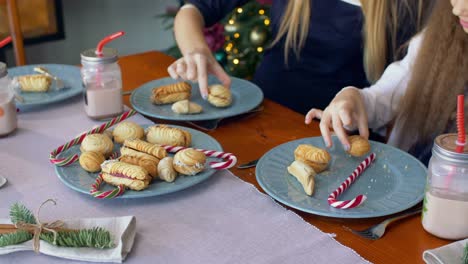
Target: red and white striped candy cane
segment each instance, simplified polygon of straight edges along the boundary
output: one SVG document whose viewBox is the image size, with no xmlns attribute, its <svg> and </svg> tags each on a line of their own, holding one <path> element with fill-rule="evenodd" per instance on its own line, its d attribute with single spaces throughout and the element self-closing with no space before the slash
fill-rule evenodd
<svg viewBox="0 0 468 264">
<path fill-rule="evenodd" d="M 361 194 L 350 200 L 340 201 L 335 199 L 346 190 L 362 173 L 375 159 L 376 155 L 377 154 L 373 153 L 369 156 L 362 162 L 359 165 L 347 179 L 334 191 L 329 195 L 328 200 L 329 205 L 336 208 L 343 209 L 347 209 L 356 207 L 363 203 L 367 198 L 366 196 Z"/>
<path fill-rule="evenodd" d="M 77 137 L 63 145 L 62 145 L 55 149 L 51 152 L 49 158 L 52 163 L 58 166 L 66 166 L 72 164 L 80 157 L 76 154 L 70 157 L 62 158 L 56 158 L 57 155 L 68 149 L 73 146 L 81 143 L 87 135 L 97 133 L 102 133 L 108 128 L 136 114 L 137 112 L 133 110 L 130 110 L 126 112 L 99 126 L 84 133 L 83 133 Z"/>
<path fill-rule="evenodd" d="M 219 158 L 224 160 L 226 161 L 218 162 L 210 162 L 210 167 L 217 170 L 226 169 L 228 169 L 236 165 L 237 159 L 232 153 L 219 152 L 219 151 L 201 149 L 197 148 L 192 148 L 196 150 L 203 152 L 206 156 L 215 158 Z M 181 150 L 186 149 L 189 147 L 174 146 L 170 146 L 164 145 L 163 146 L 168 152 L 175 153 Z"/>
</svg>

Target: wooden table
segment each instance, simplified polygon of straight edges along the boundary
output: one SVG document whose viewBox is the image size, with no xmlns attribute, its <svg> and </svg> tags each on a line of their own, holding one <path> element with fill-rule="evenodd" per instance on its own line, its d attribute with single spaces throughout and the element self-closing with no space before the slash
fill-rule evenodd
<svg viewBox="0 0 468 264">
<path fill-rule="evenodd" d="M 370 219 L 340 219 L 318 216 L 306 213 L 290 208 L 310 223 L 324 232 L 336 234 L 336 239 L 343 244 L 353 249 L 363 257 L 374 263 L 423 263 L 422 254 L 424 250 L 439 247 L 451 242 L 447 240 L 438 239 L 425 231 L 422 226 L 420 216 L 415 216 L 390 225 L 387 234 L 379 240 L 374 241 L 361 238 L 344 229 L 343 225 L 356 229 L 363 229 L 381 221 L 386 217 Z M 261 157 L 264 153 L 278 145 L 289 141 L 306 137 L 319 136 L 318 122 L 308 126 L 304 125 L 304 116 L 267 99 L 263 103 L 264 108 L 262 112 L 239 119 L 225 121 L 215 131 L 207 132 L 221 143 L 225 151 L 234 153 L 238 158 L 239 164 Z M 159 52 L 149 52 L 121 58 L 119 62 L 122 68 L 124 90 L 132 90 L 149 81 L 168 76 L 166 69 L 175 59 Z M 263 193 L 255 178 L 255 168 L 241 170 L 234 167 L 231 171 L 242 179 L 255 185 Z M 128 96 L 123 100 L 129 105 Z M 156 122 L 166 122 L 160 120 Z"/>
</svg>

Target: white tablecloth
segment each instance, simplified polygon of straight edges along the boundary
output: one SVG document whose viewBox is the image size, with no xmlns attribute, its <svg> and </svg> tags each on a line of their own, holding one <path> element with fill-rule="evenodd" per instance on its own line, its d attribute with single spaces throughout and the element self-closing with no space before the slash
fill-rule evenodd
<svg viewBox="0 0 468 264">
<path fill-rule="evenodd" d="M 134 215 L 137 220 L 137 233 L 133 249 L 125 263 L 320 263 L 369 263 L 353 251 L 337 242 L 331 235 L 324 233 L 307 223 L 293 212 L 279 205 L 269 197 L 259 192 L 254 186 L 243 181 L 228 171 L 222 171 L 215 174 L 207 181 L 186 190 L 163 196 L 141 199 L 125 199 L 99 200 L 87 195 L 76 192 L 67 187 L 58 179 L 48 158 L 50 151 L 100 122 L 95 122 L 87 118 L 83 109 L 83 101 L 79 98 L 75 98 L 62 103 L 22 111 L 19 115 L 19 129 L 11 136 L 0 139 L 0 173 L 9 179 L 7 185 L 0 189 L 0 218 L 8 217 L 9 208 L 12 203 L 19 202 L 34 210 L 45 200 L 49 198 L 57 199 L 59 205 L 42 208 L 41 217 L 45 221 L 86 217 L 104 217 Z M 29 252 L 19 252 L 0 257 L 0 263 L 70 263 L 70 261 Z M 134 116 L 133 120 L 142 124 L 151 122 L 140 116 Z"/>
</svg>

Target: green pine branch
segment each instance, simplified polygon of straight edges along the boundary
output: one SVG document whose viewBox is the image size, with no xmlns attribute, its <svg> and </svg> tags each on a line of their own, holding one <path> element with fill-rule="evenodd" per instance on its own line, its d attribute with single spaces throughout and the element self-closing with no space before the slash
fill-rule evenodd
<svg viewBox="0 0 468 264">
<path fill-rule="evenodd" d="M 28 232 L 23 230 L 19 230 L 19 231 L 12 233 L 11 233 L 0 235 L 0 247 L 3 247 L 22 243 L 32 239 L 33 235 Z"/>
<path fill-rule="evenodd" d="M 23 205 L 18 203 L 16 203 L 11 206 L 10 211 L 10 215 L 12 223 L 15 224 L 19 222 L 22 222 L 32 224 L 36 224 L 36 221 L 34 216 L 32 212 Z"/>
<path fill-rule="evenodd" d="M 462 263 L 464 264 L 468 264 L 468 243 L 466 243 L 464 250 L 463 258 L 462 262 L 463 261 Z"/>
<path fill-rule="evenodd" d="M 113 242 L 110 232 L 100 227 L 96 227 L 91 229 L 86 229 L 74 231 L 59 231 L 57 235 L 56 246 L 65 247 L 91 247 L 101 249 L 113 248 L 115 245 Z M 45 232 L 40 235 L 41 239 L 48 242 L 48 243 L 53 244 L 54 238 L 54 234 L 50 232 Z"/>
</svg>

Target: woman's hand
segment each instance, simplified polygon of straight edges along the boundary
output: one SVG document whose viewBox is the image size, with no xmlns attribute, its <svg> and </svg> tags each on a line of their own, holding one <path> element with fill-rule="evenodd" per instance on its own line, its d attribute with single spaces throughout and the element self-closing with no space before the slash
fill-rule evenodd
<svg viewBox="0 0 468 264">
<path fill-rule="evenodd" d="M 184 80 L 194 81 L 198 81 L 201 95 L 205 100 L 208 95 L 208 74 L 214 74 L 225 87 L 230 88 L 231 80 L 230 78 L 209 51 L 194 51 L 187 54 L 173 63 L 168 68 L 168 72 L 173 79 L 178 79 L 180 78 Z"/>
<path fill-rule="evenodd" d="M 311 109 L 307 114 L 305 120 L 305 124 L 310 124 L 313 118 L 320 119 L 320 129 L 326 145 L 328 147 L 332 146 L 331 134 L 330 129 L 333 128 L 333 129 L 346 151 L 350 150 L 350 145 L 345 128 L 358 128 L 361 136 L 367 139 L 369 135 L 367 115 L 364 103 L 358 89 L 354 87 L 347 87 L 338 93 L 325 110 L 315 109 Z"/>
</svg>

